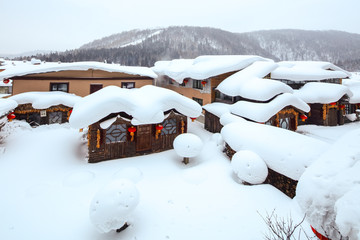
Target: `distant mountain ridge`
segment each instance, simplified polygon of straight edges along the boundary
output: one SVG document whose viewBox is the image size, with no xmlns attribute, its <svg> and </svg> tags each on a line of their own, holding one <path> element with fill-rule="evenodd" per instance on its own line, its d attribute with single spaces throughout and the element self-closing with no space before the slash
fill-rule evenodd
<svg viewBox="0 0 360 240">
<path fill-rule="evenodd" d="M 350 71 L 360 71 L 360 34 L 356 34 L 338 31 L 314 31 L 285 29 L 287 30 L 271 30 L 242 33 L 236 33 L 208 27 L 199 27 L 180 26 L 174 27 L 140 30 L 132 30 L 105 37 L 83 45 L 79 49 L 58 53 L 45 54 L 35 56 L 47 61 L 84 61 L 88 60 L 112 62 L 127 65 L 152 66 L 157 60 L 169 60 L 179 58 L 194 58 L 200 55 L 243 54 L 259 55 L 276 61 L 289 60 L 305 60 L 328 61 L 340 66 Z"/>
</svg>

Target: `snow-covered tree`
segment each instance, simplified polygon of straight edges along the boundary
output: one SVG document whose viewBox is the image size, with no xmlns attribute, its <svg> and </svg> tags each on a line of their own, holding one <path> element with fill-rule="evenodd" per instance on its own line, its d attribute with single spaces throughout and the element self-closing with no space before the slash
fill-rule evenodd
<svg viewBox="0 0 360 240">
<path fill-rule="evenodd" d="M 264 182 L 268 174 L 268 169 L 266 164 L 262 158 L 254 152 L 246 150 L 241 150 L 234 154 L 231 161 L 231 165 L 234 172 L 240 180 L 244 181 L 251 184 L 260 184 Z"/>
<path fill-rule="evenodd" d="M 102 233 L 106 233 L 113 230 L 123 229 L 127 227 L 127 221 L 130 213 L 135 209 L 138 204 L 139 200 L 139 193 L 134 183 L 129 180 L 125 179 L 115 179 L 107 184 L 96 193 L 92 200 L 89 211 L 90 220 L 94 224 L 98 231 Z"/>
<path fill-rule="evenodd" d="M 184 133 L 176 137 L 173 143 L 174 149 L 176 153 L 180 156 L 184 158 L 183 162 L 186 164 L 190 163 L 189 162 L 189 158 L 191 157 L 195 157 L 200 154 L 201 151 L 203 147 L 203 143 L 201 139 L 197 136 L 193 134 L 189 133 Z"/>
</svg>

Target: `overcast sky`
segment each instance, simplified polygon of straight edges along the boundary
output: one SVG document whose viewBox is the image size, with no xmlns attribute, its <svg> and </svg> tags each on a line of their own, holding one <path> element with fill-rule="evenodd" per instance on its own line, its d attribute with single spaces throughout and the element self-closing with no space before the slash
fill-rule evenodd
<svg viewBox="0 0 360 240">
<path fill-rule="evenodd" d="M 215 27 L 234 32 L 247 32 L 257 30 L 279 29 L 340 30 L 360 34 L 360 0 L 208 0 L 74 0 L 0 0 L 0 14 L 1 18 L 0 39 L 0 53 L 18 53 L 36 50 L 47 50 L 60 51 L 77 48 L 86 43 L 106 36 L 128 30 L 162 27 L 179 25 Z"/>
</svg>

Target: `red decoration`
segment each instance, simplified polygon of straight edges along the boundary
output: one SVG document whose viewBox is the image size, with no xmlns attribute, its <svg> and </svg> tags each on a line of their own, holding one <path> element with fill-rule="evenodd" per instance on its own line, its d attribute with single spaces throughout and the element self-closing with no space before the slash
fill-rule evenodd
<svg viewBox="0 0 360 240">
<path fill-rule="evenodd" d="M 13 111 L 12 113 L 8 114 L 7 117 L 8 121 L 13 121 L 11 120 L 15 119 L 16 116 L 15 115 Z"/>
<path fill-rule="evenodd" d="M 345 105 L 344 104 L 340 104 L 342 105 L 339 105 L 340 110 L 341 109 L 345 109 Z"/>
<path fill-rule="evenodd" d="M 321 240 L 330 240 L 330 239 L 324 236 L 318 232 L 311 226 L 310 226 L 315 235 Z"/>
<path fill-rule="evenodd" d="M 334 106 L 338 103 L 335 102 L 330 103 L 331 106 Z"/>
<path fill-rule="evenodd" d="M 5 79 L 4 78 L 3 83 L 7 84 L 11 81 L 9 79 Z"/>
<path fill-rule="evenodd" d="M 156 125 L 156 130 L 157 130 L 161 131 L 163 128 L 164 127 L 160 124 Z"/>
<path fill-rule="evenodd" d="M 204 88 L 207 82 L 206 81 L 202 81 L 201 83 L 203 86 Z"/>
<path fill-rule="evenodd" d="M 300 118 L 302 121 L 308 120 L 307 119 L 308 117 L 306 115 L 302 114 L 301 113 Z"/>
<path fill-rule="evenodd" d="M 196 119 L 197 118 L 191 117 L 190 118 L 193 123 Z"/>
<path fill-rule="evenodd" d="M 130 133 L 131 139 L 131 143 L 134 139 L 134 135 L 136 134 L 134 134 L 136 131 L 136 127 L 132 126 L 128 128 L 128 130 Z"/>
<path fill-rule="evenodd" d="M 188 79 L 184 79 L 186 80 L 183 80 L 183 83 L 186 85 L 188 83 Z"/>
</svg>

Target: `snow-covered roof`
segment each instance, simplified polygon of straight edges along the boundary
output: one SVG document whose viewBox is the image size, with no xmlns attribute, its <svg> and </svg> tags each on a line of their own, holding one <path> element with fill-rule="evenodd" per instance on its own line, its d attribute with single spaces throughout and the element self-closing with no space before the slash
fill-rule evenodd
<svg viewBox="0 0 360 240">
<path fill-rule="evenodd" d="M 360 128 L 347 133 L 341 137 L 333 144 L 328 147 L 326 152 L 317 159 L 304 173 L 299 180 L 296 191 L 296 199 L 311 225 L 317 230 L 322 233 L 326 232 L 328 237 L 332 239 L 340 239 L 339 232 L 344 237 L 349 237 L 349 239 L 359 239 L 360 235 L 360 210 L 359 206 L 360 192 Z"/>
<path fill-rule="evenodd" d="M 344 79 L 343 81 L 343 85 L 349 88 L 352 93 L 352 95 L 349 99 L 349 102 L 353 104 L 355 104 L 360 103 L 360 79 L 354 78 L 350 79 Z"/>
<path fill-rule="evenodd" d="M 223 114 L 230 112 L 230 109 L 232 105 L 230 104 L 223 103 L 219 102 L 215 102 L 203 106 L 203 110 L 204 109 L 209 112 L 220 118 Z"/>
<path fill-rule="evenodd" d="M 297 81 L 318 81 L 327 79 L 346 78 L 351 76 L 352 74 L 340 68 L 331 63 L 327 62 L 315 61 L 284 61 L 278 63 L 279 67 L 272 71 L 271 76 L 272 79 L 277 79 Z"/>
<path fill-rule="evenodd" d="M 32 104 L 33 109 L 44 109 L 61 104 L 69 107 L 73 107 L 77 101 L 78 101 L 82 98 L 73 94 L 67 93 L 59 91 L 52 91 L 50 92 L 27 92 L 14 95 L 8 98 L 17 102 L 17 104 Z"/>
<path fill-rule="evenodd" d="M 164 112 L 173 109 L 189 117 L 197 117 L 201 114 L 202 108 L 198 103 L 171 90 L 149 85 L 147 85 L 140 88 L 132 89 L 126 89 L 114 86 L 109 86 L 83 98 L 75 104 L 69 121 L 72 126 L 76 128 L 82 128 L 92 124 L 113 113 L 125 112 L 133 117 L 131 123 L 135 125 L 158 123 L 164 121 Z"/>
<path fill-rule="evenodd" d="M 35 74 L 51 72 L 55 72 L 73 70 L 77 70 L 86 71 L 90 69 L 99 70 L 110 72 L 119 72 L 134 75 L 156 78 L 157 76 L 150 68 L 146 67 L 123 66 L 116 64 L 110 64 L 99 62 L 83 62 L 63 63 L 59 63 L 49 62 L 47 63 L 42 63 L 38 65 L 28 64 L 20 64 L 17 66 L 7 68 L 2 72 L 0 72 L 0 80 L 17 76 L 22 76 L 31 74 Z"/>
<path fill-rule="evenodd" d="M 269 168 L 286 176 L 297 181 L 308 166 L 310 166 L 328 146 L 328 144 L 316 139 L 287 130 L 271 126 L 253 123 L 246 121 L 240 121 L 227 124 L 222 128 L 221 133 L 226 143 L 235 151 L 248 150 L 255 152 L 264 160 Z"/>
<path fill-rule="evenodd" d="M 259 56 L 251 55 L 210 55 L 208 56 L 200 56 L 194 59 L 177 59 L 170 61 L 162 61 L 156 62 L 152 69 L 159 75 L 166 75 L 178 82 L 182 83 L 183 79 L 188 78 L 196 79 L 200 80 L 230 72 L 237 71 L 245 68 L 256 61 L 273 61 Z"/>
<path fill-rule="evenodd" d="M 8 99 L 0 98 L 0 117 L 5 115 L 16 108 L 18 106 L 17 102 L 11 99 Z"/>
<path fill-rule="evenodd" d="M 311 111 L 309 105 L 304 102 L 299 98 L 289 93 L 284 93 L 276 97 L 271 101 L 267 103 L 260 103 L 245 101 L 239 101 L 232 105 L 230 109 L 231 113 L 257 122 L 266 122 L 277 113 L 284 108 L 288 106 L 292 106 L 302 111 L 307 112 Z"/>
<path fill-rule="evenodd" d="M 338 101 L 339 99 L 345 95 L 346 95 L 352 98 L 353 94 L 348 87 L 338 84 L 327 83 L 317 82 L 308 82 L 310 83 L 306 83 L 303 87 L 298 90 L 294 90 L 294 95 L 298 97 L 307 103 L 314 103 L 329 104 L 329 103 Z"/>
<path fill-rule="evenodd" d="M 279 94 L 287 92 L 288 94 L 293 92 L 292 88 L 285 84 L 276 80 L 262 79 L 272 71 L 277 68 L 277 64 L 273 62 L 257 61 L 259 62 L 255 62 L 243 70 L 236 73 L 232 75 L 224 80 L 217 86 L 217 90 L 229 96 L 240 96 L 244 98 L 261 101 L 265 101 L 270 99 Z"/>
</svg>

